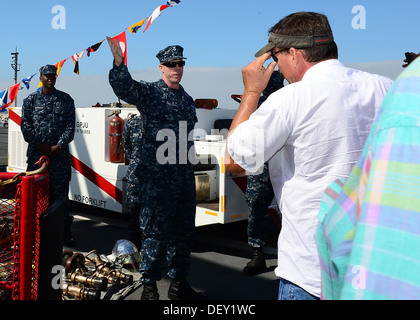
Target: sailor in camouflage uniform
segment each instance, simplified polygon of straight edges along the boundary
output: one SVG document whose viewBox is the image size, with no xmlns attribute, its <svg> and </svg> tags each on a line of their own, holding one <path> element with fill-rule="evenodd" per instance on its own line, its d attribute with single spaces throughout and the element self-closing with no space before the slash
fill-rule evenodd
<svg viewBox="0 0 420 320">
<path fill-rule="evenodd" d="M 75 107 L 73 99 L 66 93 L 55 89 L 57 67 L 51 65 L 47 65 L 40 68 L 40 79 L 43 85 L 42 90 L 38 90 L 27 97 L 23 102 L 21 122 L 21 131 L 26 142 L 28 142 L 27 156 L 28 172 L 39 168 L 37 163 L 41 157 L 45 155 L 49 158 L 50 162 L 48 169 L 50 182 L 50 203 L 60 200 L 64 202 L 64 244 L 70 246 L 74 246 L 74 240 L 71 234 L 71 225 L 73 218 L 70 214 L 70 205 L 68 196 L 69 190 L 69 183 L 71 179 L 71 173 L 70 154 L 68 144 L 74 139 L 75 125 Z"/>
<path fill-rule="evenodd" d="M 134 81 L 123 61 L 123 54 L 118 42 L 107 38 L 114 58 L 114 64 L 109 75 L 110 84 L 118 97 L 128 103 L 136 105 L 143 118 L 144 131 L 142 152 L 135 172 L 139 180 L 139 201 L 141 202 L 140 225 L 143 235 L 141 253 L 140 271 L 144 285 L 142 299 L 154 300 L 159 298 L 155 281 L 161 280 L 161 270 L 166 259 L 168 263 L 168 276 L 172 279 L 168 294 L 169 299 L 200 299 L 204 297 L 193 290 L 186 279 L 191 264 L 190 256 L 195 230 L 196 191 L 193 165 L 188 158 L 188 151 L 195 147 L 192 139 L 188 140 L 188 135 L 194 127 L 197 120 L 194 102 L 180 84 L 184 69 L 183 47 L 176 45 L 160 50 L 156 57 L 161 61 L 159 67 L 163 78 L 156 82 Z"/>
<path fill-rule="evenodd" d="M 122 139 L 125 155 L 129 162 L 128 170 L 126 174 L 127 184 L 126 201 L 129 214 L 129 221 L 128 228 L 130 236 L 129 240 L 139 249 L 141 248 L 141 233 L 139 223 L 140 204 L 139 199 L 139 181 L 135 173 L 135 170 L 140 161 L 140 157 L 143 143 L 143 121 L 141 117 L 134 114 L 131 114 L 125 123 L 123 131 Z"/>
<path fill-rule="evenodd" d="M 247 186 L 245 194 L 245 198 L 249 209 L 248 226 L 247 230 L 248 238 L 248 243 L 253 249 L 253 256 L 251 261 L 249 261 L 242 272 L 247 275 L 256 275 L 266 270 L 266 264 L 264 256 L 263 248 L 266 244 L 267 238 L 267 226 L 265 218 L 269 207 L 274 197 L 274 193 L 269 174 L 268 163 L 264 163 L 263 173 L 256 175 L 249 175 L 247 178 Z M 283 87 L 284 76 L 276 70 L 272 75 L 269 82 L 260 99 L 258 105 L 260 106 L 268 97 L 272 93 Z"/>
</svg>

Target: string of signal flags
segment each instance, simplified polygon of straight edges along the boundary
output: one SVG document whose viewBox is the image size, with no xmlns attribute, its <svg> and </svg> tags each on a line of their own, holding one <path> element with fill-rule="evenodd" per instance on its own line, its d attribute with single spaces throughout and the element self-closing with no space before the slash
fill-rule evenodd
<svg viewBox="0 0 420 320">
<path fill-rule="evenodd" d="M 127 51 L 126 30 L 128 29 L 130 33 L 137 33 L 144 24 L 145 26 L 143 33 L 147 31 L 151 24 L 160 16 L 162 11 L 178 4 L 183 0 L 169 0 L 166 4 L 158 6 L 152 13 L 150 16 L 130 26 L 115 36 L 111 37 L 112 40 L 118 40 L 124 55 L 124 62 L 127 66 Z M 39 74 L 38 72 L 25 78 L 20 82 L 0 92 L 0 110 L 8 108 L 16 99 L 21 84 L 22 82 L 29 91 L 30 87 L 30 82 L 35 75 Z M 79 74 L 79 62 L 85 54 L 89 57 L 93 53 L 97 51 L 105 40 L 105 39 L 97 43 L 78 53 L 72 55 L 72 56 L 62 60 L 55 64 L 57 68 L 57 78 L 65 62 L 71 58 L 74 63 L 74 73 Z M 42 89 L 42 83 L 40 82 L 37 90 Z"/>
</svg>

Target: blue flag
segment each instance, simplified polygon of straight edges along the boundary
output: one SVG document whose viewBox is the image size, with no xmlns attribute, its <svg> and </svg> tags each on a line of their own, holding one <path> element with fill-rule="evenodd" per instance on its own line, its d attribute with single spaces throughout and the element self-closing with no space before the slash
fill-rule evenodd
<svg viewBox="0 0 420 320">
<path fill-rule="evenodd" d="M 6 106 L 8 103 L 8 89 L 5 90 L 1 92 L 0 93 L 0 109 L 3 109 L 3 106 Z"/>
<path fill-rule="evenodd" d="M 167 0 L 167 5 L 170 7 L 174 6 L 180 3 L 182 0 L 169 0 L 168 2 Z"/>
<path fill-rule="evenodd" d="M 22 81 L 25 85 L 28 90 L 29 90 L 30 86 L 29 84 L 31 80 L 37 73 L 35 73 L 35 74 L 24 79 Z"/>
</svg>

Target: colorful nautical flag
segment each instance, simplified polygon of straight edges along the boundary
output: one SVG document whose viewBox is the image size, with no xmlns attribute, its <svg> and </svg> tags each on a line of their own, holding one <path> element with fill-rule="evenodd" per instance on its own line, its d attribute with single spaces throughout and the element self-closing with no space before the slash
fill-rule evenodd
<svg viewBox="0 0 420 320">
<path fill-rule="evenodd" d="M 20 87 L 20 83 L 17 83 L 9 88 L 9 102 L 7 106 L 6 107 L 10 106 L 15 100 L 17 96 Z"/>
<path fill-rule="evenodd" d="M 134 24 L 128 28 L 131 34 L 132 33 L 137 33 L 138 30 L 142 27 L 144 23 L 147 19 L 147 18 L 144 19 Z"/>
<path fill-rule="evenodd" d="M 57 68 L 57 78 L 59 74 L 61 70 L 61 68 L 62 68 L 64 64 L 67 59 L 67 58 L 63 60 L 55 64 L 55 65 Z"/>
<path fill-rule="evenodd" d="M 144 30 L 142 31 L 144 32 L 146 31 L 156 18 L 160 16 L 162 11 L 169 7 L 168 5 L 162 5 L 158 7 L 153 11 L 152 15 L 148 18 L 146 26 Z"/>
<path fill-rule="evenodd" d="M 168 8 L 168 7 L 172 7 L 180 3 L 182 1 L 180 0 L 170 0 L 169 2 L 168 0 L 166 5 L 162 5 L 158 7 L 154 10 L 152 14 L 148 19 L 145 29 L 142 31 L 144 32 L 146 31 L 156 18 L 160 16 L 162 11 Z"/>
<path fill-rule="evenodd" d="M 6 89 L 0 93 L 0 110 L 1 110 L 5 108 L 6 108 L 6 104 L 8 103 L 8 90 L 10 89 Z"/>
<path fill-rule="evenodd" d="M 79 62 L 83 56 L 85 52 L 84 50 L 78 53 L 79 54 L 75 54 L 72 56 L 72 60 L 73 60 L 75 65 L 74 69 L 74 73 L 75 73 L 79 75 Z"/>
<path fill-rule="evenodd" d="M 158 17 L 160 16 L 162 11 L 169 7 L 172 7 L 180 3 L 183 0 L 168 0 L 166 4 L 158 7 L 154 10 L 151 16 L 140 21 L 134 24 L 128 28 L 131 33 L 137 33 L 140 28 L 146 23 L 146 26 L 143 32 L 145 32 L 154 21 Z M 0 93 L 0 110 L 6 107 L 12 103 L 16 96 L 19 89 L 19 85 L 15 85 L 1 92 Z M 101 45 L 104 40 L 91 46 L 79 53 L 71 56 L 75 64 L 74 71 L 75 73 L 79 74 L 79 62 L 83 55 L 86 50 L 86 52 L 88 57 L 90 57 L 90 53 L 95 52 L 99 49 Z M 126 32 L 125 30 L 112 38 L 114 40 L 118 40 L 124 56 L 124 62 L 127 66 L 127 47 Z M 30 86 L 30 82 L 37 73 L 22 80 L 22 82 L 26 87 L 29 91 Z M 65 62 L 68 58 L 67 58 L 55 64 L 57 68 L 57 78 Z M 42 87 L 42 82 L 40 82 L 37 90 L 40 90 Z M 13 97 L 12 101 L 8 100 Z M 11 91 L 13 88 L 13 92 Z"/>
<path fill-rule="evenodd" d="M 29 76 L 22 80 L 22 82 L 26 87 L 28 91 L 30 87 L 30 82 L 32 79 L 37 73 L 36 73 L 31 76 Z"/>
<path fill-rule="evenodd" d="M 124 58 L 124 62 L 127 67 L 127 47 L 126 34 L 125 30 L 119 34 L 118 35 L 111 38 L 113 41 L 118 40 L 119 43 L 123 53 Z"/>
<path fill-rule="evenodd" d="M 0 102 L 1 106 L 0 109 L 4 109 L 8 107 L 13 103 L 17 96 L 19 90 L 20 84 L 21 83 L 18 83 L 5 90 L 7 92 L 3 93 L 5 92 L 0 93 Z"/>
<path fill-rule="evenodd" d="M 94 45 L 89 47 L 86 50 L 88 58 L 89 56 L 90 58 L 90 53 L 95 52 L 98 50 L 104 40 L 102 40 L 102 41 Z"/>
<path fill-rule="evenodd" d="M 170 7 L 172 7 L 180 3 L 182 0 L 171 0 L 167 2 L 167 5 Z"/>
</svg>

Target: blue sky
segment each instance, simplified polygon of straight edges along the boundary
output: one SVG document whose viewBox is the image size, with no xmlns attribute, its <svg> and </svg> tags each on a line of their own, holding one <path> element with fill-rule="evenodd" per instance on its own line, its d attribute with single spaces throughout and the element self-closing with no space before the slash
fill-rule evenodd
<svg viewBox="0 0 420 320">
<path fill-rule="evenodd" d="M 202 67 L 241 68 L 252 60 L 256 51 L 266 44 L 268 37 L 267 30 L 285 16 L 296 11 L 316 11 L 326 14 L 329 18 L 339 50 L 340 60 L 345 63 L 373 62 L 394 60 L 403 60 L 405 51 L 420 51 L 420 41 L 418 37 L 420 2 L 416 0 L 397 1 L 389 0 L 311 0 L 282 1 L 278 0 L 183 0 L 179 5 L 166 9 L 144 34 L 141 29 L 137 34 L 130 34 L 127 29 L 128 67 L 132 70 L 157 67 L 158 61 L 155 56 L 158 51 L 168 45 L 179 44 L 185 48 L 184 55 L 188 58 L 186 72 L 189 67 Z M 165 4 L 167 0 L 116 1 L 82 0 L 22 0 L 2 3 L 2 49 L 0 53 L 0 84 L 8 83 L 13 84 L 13 73 L 10 54 L 17 45 L 21 66 L 18 81 L 37 72 L 42 65 L 53 64 L 83 50 L 108 36 L 112 36 L 151 14 L 157 6 Z M 103 44 L 100 49 L 89 58 L 85 55 L 80 62 L 80 77 L 74 74 L 71 58 L 65 64 L 59 77 L 73 77 L 73 81 L 78 81 L 81 76 L 107 75 L 112 63 L 112 59 L 107 42 Z M 52 9 L 56 4 L 65 7 L 66 29 L 54 29 L 51 23 L 56 14 L 52 13 Z M 351 24 L 356 15 L 351 9 L 360 4 L 366 11 L 366 29 L 354 29 Z M 32 83 L 31 91 L 37 86 Z"/>
</svg>

